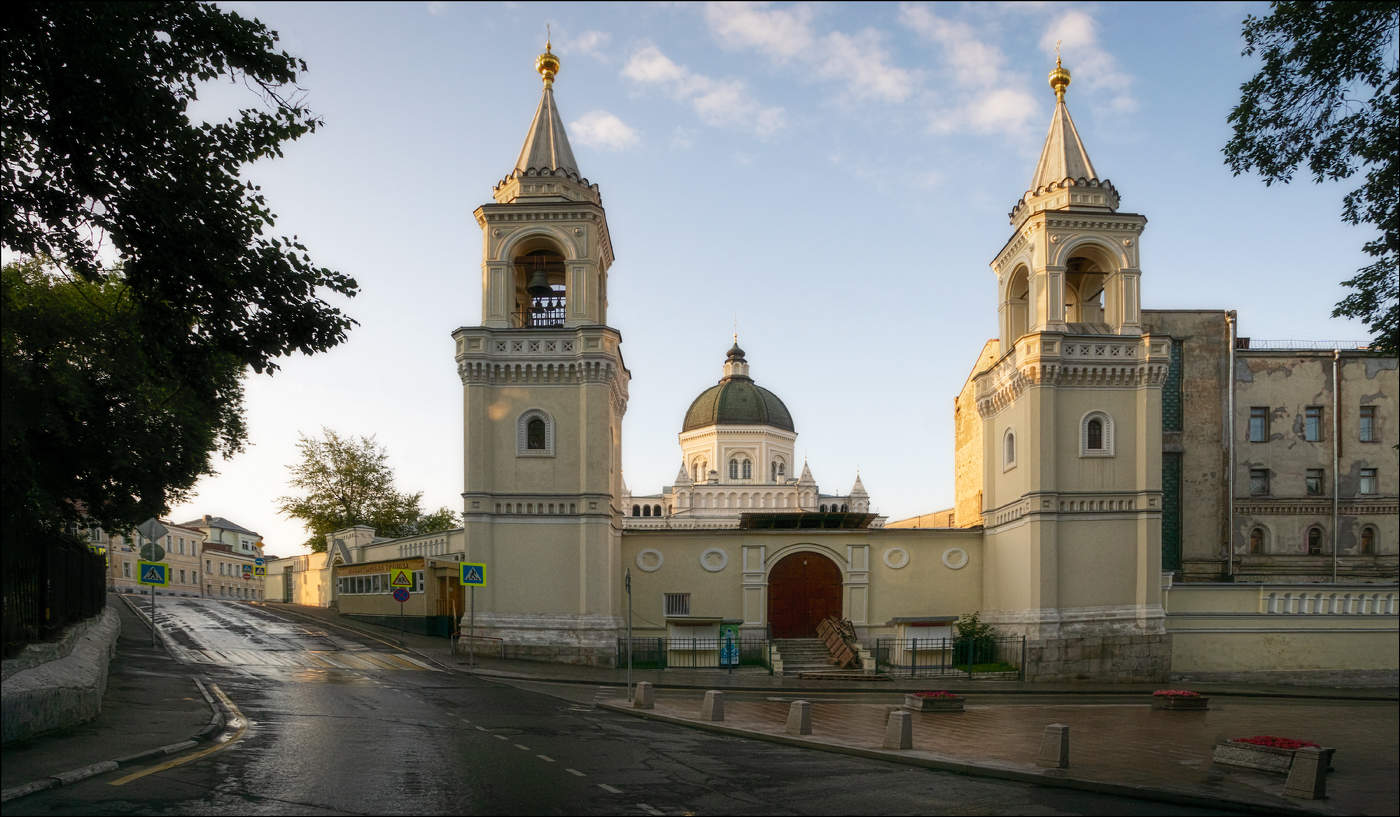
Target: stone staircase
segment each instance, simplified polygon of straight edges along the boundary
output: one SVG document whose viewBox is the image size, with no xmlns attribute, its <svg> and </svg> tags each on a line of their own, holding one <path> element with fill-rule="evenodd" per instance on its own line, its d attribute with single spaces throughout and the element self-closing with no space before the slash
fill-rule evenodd
<svg viewBox="0 0 1400 817">
<path fill-rule="evenodd" d="M 812 679 L 857 679 L 872 680 L 872 674 L 861 668 L 841 669 L 834 665 L 830 652 L 822 640 L 817 638 L 799 639 L 775 639 L 773 643 L 776 656 L 775 667 L 784 677 L 798 677 Z"/>
</svg>

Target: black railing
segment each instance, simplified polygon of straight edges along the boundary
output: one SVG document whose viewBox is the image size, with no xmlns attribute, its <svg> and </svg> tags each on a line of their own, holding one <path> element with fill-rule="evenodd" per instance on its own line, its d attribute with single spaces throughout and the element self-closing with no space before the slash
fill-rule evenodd
<svg viewBox="0 0 1400 817">
<path fill-rule="evenodd" d="M 3 554 L 3 630 L 4 656 L 9 657 L 18 653 L 26 644 L 56 638 L 67 626 L 98 614 L 103 610 L 106 600 L 104 559 L 77 541 L 55 536 L 19 542 L 7 540 L 0 549 Z"/>
<path fill-rule="evenodd" d="M 723 642 L 716 638 L 633 637 L 632 642 L 632 667 L 640 669 L 697 669 L 701 668 L 728 669 L 729 665 L 721 664 L 721 649 Z M 761 638 L 744 638 L 739 640 L 739 666 L 761 666 L 771 671 L 771 641 Z M 619 638 L 617 655 L 618 667 L 627 666 L 627 638 Z"/>
<path fill-rule="evenodd" d="M 877 638 L 874 653 L 878 671 L 887 675 L 914 677 L 962 676 L 968 677 L 984 676 L 1024 678 L 1025 636 L 996 636 L 973 639 L 945 638 Z"/>
<path fill-rule="evenodd" d="M 566 296 L 561 293 L 556 295 L 531 298 L 529 307 L 523 309 L 514 316 L 515 328 L 556 328 L 564 326 L 567 302 Z"/>
</svg>

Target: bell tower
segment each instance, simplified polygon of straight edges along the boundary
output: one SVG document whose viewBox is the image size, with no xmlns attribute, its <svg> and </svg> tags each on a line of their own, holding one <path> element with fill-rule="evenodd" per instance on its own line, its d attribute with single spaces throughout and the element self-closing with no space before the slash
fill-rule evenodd
<svg viewBox="0 0 1400 817">
<path fill-rule="evenodd" d="M 985 528 L 984 619 L 1028 636 L 1028 663 L 1042 679 L 1114 676 L 1122 680 L 1164 680 L 1170 657 L 1161 602 L 1161 385 L 1169 366 L 1170 338 L 1143 335 L 1141 328 L 1139 242 L 1147 218 L 1119 210 L 1120 195 L 1111 182 L 1098 176 L 1065 104 L 1071 74 L 1058 60 L 1048 79 L 1057 99 L 1049 131 L 1028 190 L 1009 212 L 1012 235 L 990 264 L 998 283 L 999 357 L 975 377 L 975 399 L 982 426 L 983 518 Z"/>
<path fill-rule="evenodd" d="M 473 212 L 482 233 L 481 326 L 458 328 L 453 334 L 457 367 L 464 389 L 464 525 L 468 561 L 487 564 L 488 585 L 476 592 L 476 634 L 502 639 L 509 656 L 575 663 L 612 664 L 615 655 L 622 593 L 620 560 L 621 426 L 628 399 L 629 373 L 621 357 L 619 332 L 607 325 L 607 276 L 614 254 L 599 188 L 580 175 L 552 90 L 561 63 L 548 44 L 535 62 L 544 90 L 515 166 L 494 188 L 493 200 Z"/>
</svg>

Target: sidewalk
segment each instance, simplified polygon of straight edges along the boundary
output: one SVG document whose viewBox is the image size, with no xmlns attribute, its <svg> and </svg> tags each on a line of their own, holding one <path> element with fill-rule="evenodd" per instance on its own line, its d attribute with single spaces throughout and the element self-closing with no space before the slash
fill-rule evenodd
<svg viewBox="0 0 1400 817">
<path fill-rule="evenodd" d="M 8 801 L 21 790 L 30 791 L 56 786 L 55 776 L 65 777 L 66 783 L 128 763 L 168 751 L 170 746 L 204 738 L 219 725 L 213 719 L 217 711 L 196 682 L 195 671 L 172 660 L 162 646 L 151 646 L 151 632 L 145 623 L 125 602 L 116 602 L 122 625 L 99 717 L 86 723 L 5 746 L 0 754 L 0 785 Z"/>
<path fill-rule="evenodd" d="M 1207 806 L 1231 803 L 1260 811 L 1333 814 L 1395 814 L 1400 803 L 1400 709 L 1395 690 L 1191 685 L 1212 698 L 1209 712 L 1152 711 L 1149 696 L 1160 684 L 1032 683 L 958 679 L 851 682 L 771 677 L 763 669 L 633 671 L 633 681 L 650 681 L 658 688 L 656 708 L 650 713 L 631 709 L 625 698 L 625 670 L 552 664 L 478 656 L 476 669 L 465 667 L 466 655 L 453 655 L 448 640 L 405 633 L 404 646 L 446 668 L 494 678 L 617 686 L 617 694 L 602 705 L 616 711 L 751 737 L 961 772 Z M 1282 797 L 1283 776 L 1212 765 L 1213 745 L 1225 739 L 1262 734 L 1300 738 L 1336 748 L 1335 770 L 1328 775 L 1328 800 L 1310 801 Z M 943 688 L 970 695 L 965 713 L 956 714 L 915 713 L 913 751 L 893 752 L 881 749 L 887 712 L 901 703 L 903 691 Z M 1042 730 L 1050 722 L 1070 725 L 1070 769 L 1047 770 L 1034 766 Z M 317 619 L 396 641 L 395 630 L 346 619 L 327 609 L 269 604 L 268 609 Z M 784 726 L 791 700 L 812 700 L 813 736 L 786 736 Z M 706 689 L 727 690 L 726 716 L 722 725 L 699 721 L 700 702 Z"/>
</svg>

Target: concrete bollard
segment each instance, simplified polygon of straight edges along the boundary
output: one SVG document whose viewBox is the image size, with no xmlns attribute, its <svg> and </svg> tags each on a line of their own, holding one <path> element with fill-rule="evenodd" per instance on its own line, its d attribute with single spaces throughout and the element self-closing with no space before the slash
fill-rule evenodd
<svg viewBox="0 0 1400 817">
<path fill-rule="evenodd" d="M 724 721 L 723 691 L 710 690 L 705 693 L 700 715 L 700 720 L 713 721 Z"/>
<path fill-rule="evenodd" d="M 811 702 L 799 700 L 791 702 L 786 724 L 786 733 L 794 735 L 808 735 L 812 734 L 811 711 Z"/>
<path fill-rule="evenodd" d="M 1069 726 L 1064 724 L 1051 724 L 1046 726 L 1043 733 L 1037 765 L 1049 768 L 1069 768 Z"/>
<path fill-rule="evenodd" d="M 1284 789 L 1284 796 L 1306 799 L 1325 799 L 1327 764 L 1321 750 L 1315 747 L 1304 747 L 1295 751 Z"/>
<path fill-rule="evenodd" d="M 883 748 L 887 749 L 904 750 L 912 749 L 912 713 L 902 710 L 894 710 L 889 713 L 886 728 Z"/>
<path fill-rule="evenodd" d="M 654 688 L 651 682 L 640 681 L 635 685 L 632 706 L 637 709 L 654 709 Z"/>
</svg>

